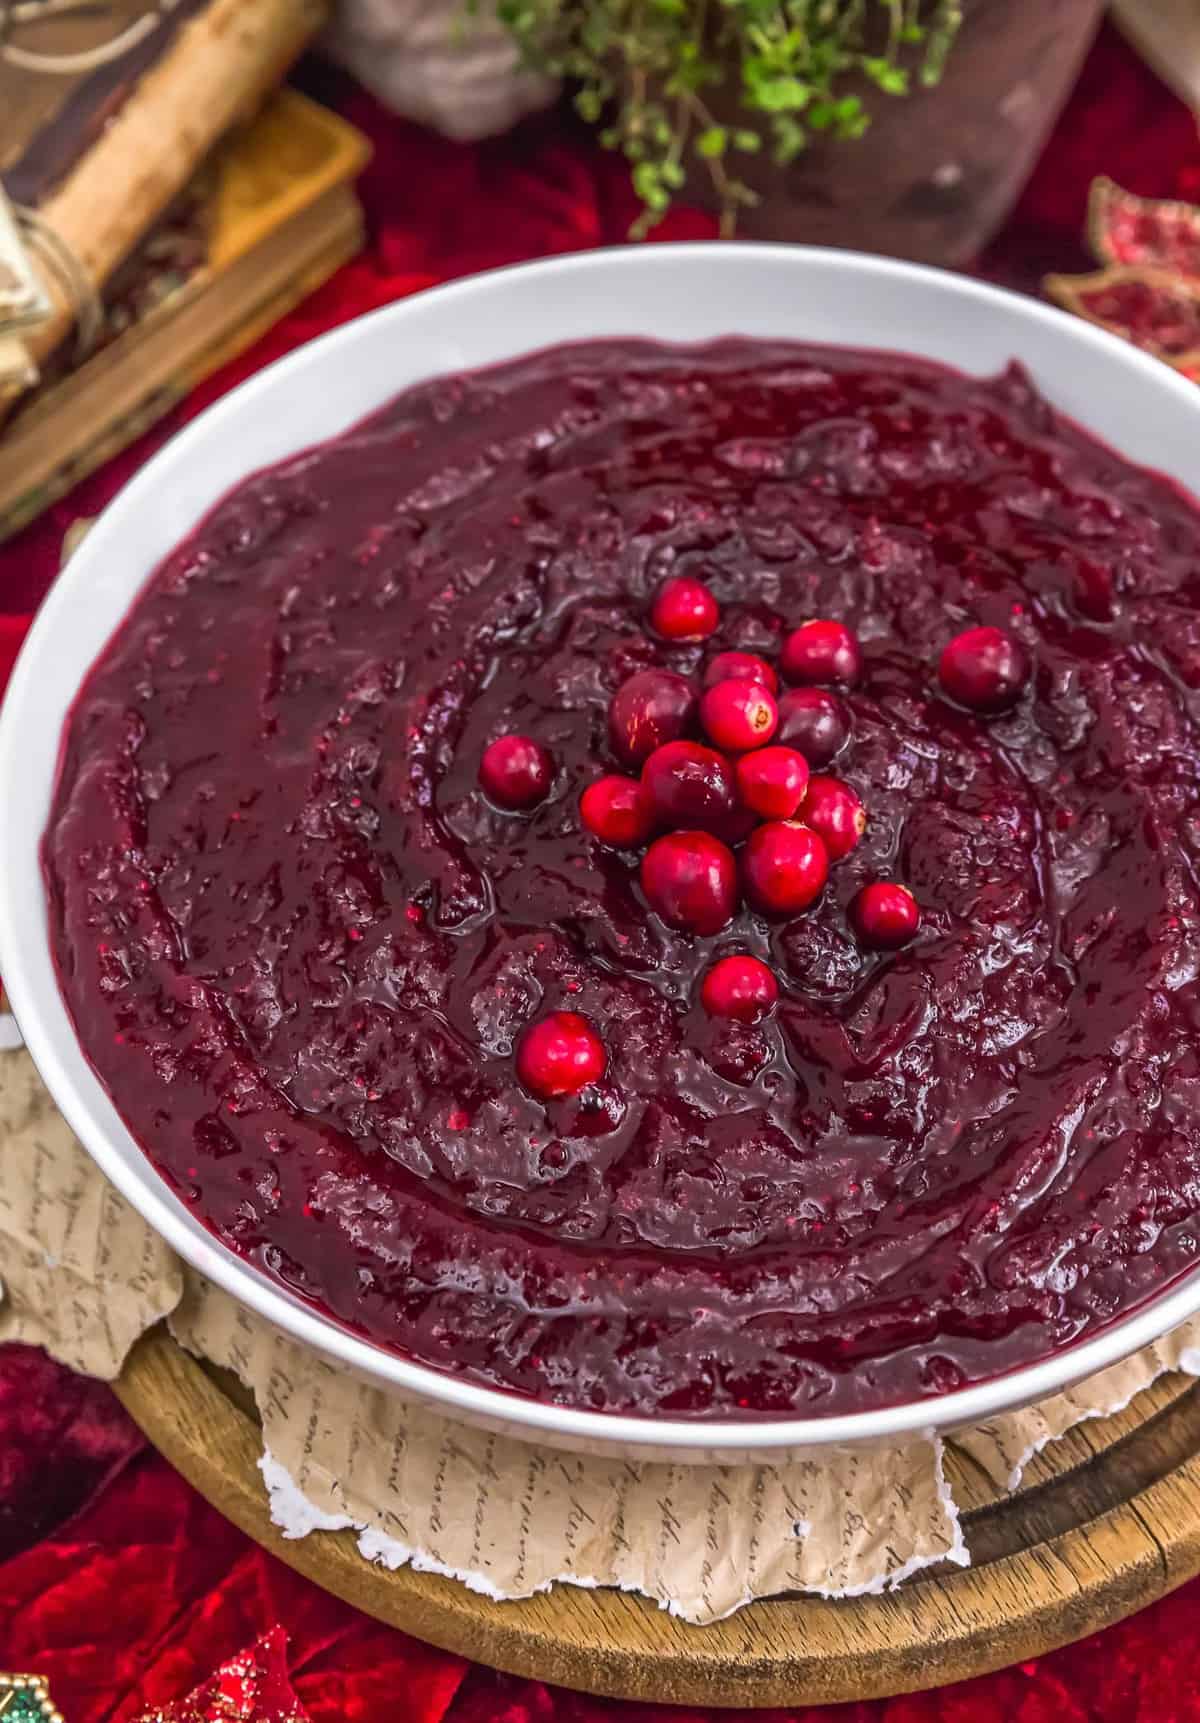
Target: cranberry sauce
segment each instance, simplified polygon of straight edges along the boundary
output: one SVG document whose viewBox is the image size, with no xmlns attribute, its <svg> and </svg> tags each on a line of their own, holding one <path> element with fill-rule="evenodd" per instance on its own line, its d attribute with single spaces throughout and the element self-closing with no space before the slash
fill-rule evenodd
<svg viewBox="0 0 1200 1723">
<path fill-rule="evenodd" d="M 1057 419 L 1018 371 L 979 382 L 904 358 L 730 340 L 694 351 L 618 341 L 560 350 L 409 390 L 364 426 L 242 484 L 165 563 L 87 680 L 71 718 L 44 852 L 55 954 L 82 1045 L 150 1159 L 221 1239 L 349 1326 L 424 1363 L 575 1407 L 697 1414 L 841 1412 L 936 1393 L 1035 1359 L 1110 1320 L 1200 1257 L 1200 1075 L 1196 855 L 1200 845 L 1200 514 L 1162 479 L 1132 468 Z M 580 820 L 580 792 L 606 774 L 629 772 L 610 741 L 609 703 L 632 673 L 663 666 L 702 688 L 716 653 L 758 654 L 777 670 L 790 631 L 813 616 L 845 623 L 862 647 L 861 675 L 839 691 L 853 731 L 831 770 L 860 798 L 868 820 L 811 908 L 766 920 L 742 898 L 720 932 L 673 931 L 646 906 L 639 849 L 607 844 Z M 1005 630 L 1029 676 L 1006 711 L 969 711 L 939 684 L 939 654 L 967 629 Z M 720 607 L 715 632 L 698 642 L 654 631 L 654 595 L 675 575 L 702 583 Z M 505 812 L 478 787 L 484 749 L 507 733 L 545 749 L 504 766 L 525 803 Z M 919 932 L 899 951 L 880 942 L 897 910 L 858 893 L 893 879 L 919 904 Z M 701 980 L 727 954 L 757 958 L 771 973 L 721 971 L 733 1016 L 704 1009 Z M 527 1055 L 547 1058 L 544 1101 L 518 1078 L 516 1050 L 531 1023 L 560 1012 Z M 585 1087 L 550 1094 L 567 1066 Z M 620 820 L 605 792 L 592 818 Z"/>
</svg>

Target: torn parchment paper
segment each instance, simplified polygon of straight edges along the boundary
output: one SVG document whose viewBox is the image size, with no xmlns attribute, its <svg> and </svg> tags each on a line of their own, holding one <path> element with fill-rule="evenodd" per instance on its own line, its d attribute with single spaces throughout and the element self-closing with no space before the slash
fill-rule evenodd
<svg viewBox="0 0 1200 1723">
<path fill-rule="evenodd" d="M 290 1340 L 178 1262 L 105 1181 L 55 1111 L 26 1052 L 0 1054 L 0 1337 L 34 1341 L 82 1372 L 112 1378 L 133 1341 L 167 1312 L 175 1338 L 193 1352 L 233 1370 L 253 1392 L 264 1425 L 263 1477 L 274 1520 L 290 1537 L 351 1526 L 365 1560 L 446 1574 L 495 1599 L 526 1596 L 560 1582 L 636 1590 L 691 1623 L 715 1621 L 754 1599 L 794 1590 L 840 1597 L 880 1591 L 935 1562 L 969 1560 L 938 1442 L 917 1439 L 898 1449 L 833 1453 L 782 1467 L 636 1464 L 570 1454 L 462 1425 L 361 1382 Z M 1199 1321 L 1101 1375 L 1033 1409 L 1003 1417 L 953 1438 L 1001 1488 L 1013 1488 L 1031 1455 L 1081 1421 L 1118 1409 L 1165 1370 L 1200 1372 Z"/>
<path fill-rule="evenodd" d="M 255 1395 L 265 1431 L 263 1469 L 276 1522 L 290 1535 L 353 1526 L 367 1559 L 447 1574 L 494 1598 L 529 1596 L 558 1581 L 634 1589 L 691 1622 L 720 1619 L 750 1600 L 792 1589 L 844 1596 L 883 1589 L 916 1569 L 947 1558 L 965 1561 L 956 1513 L 943 1483 L 940 1449 L 924 1439 L 889 1452 L 856 1452 L 777 1467 L 726 1467 L 609 1461 L 541 1447 L 453 1422 L 356 1380 L 287 1339 L 198 1276 L 189 1276 L 184 1298 L 170 1320 L 172 1332 L 189 1350 L 234 1370 Z"/>
<path fill-rule="evenodd" d="M 182 1267 L 167 1247 L 105 1180 L 71 1133 L 42 1084 L 29 1055 L 23 1049 L 0 1054 L 0 1277 L 5 1295 L 0 1305 L 0 1340 L 19 1340 L 41 1345 L 73 1369 L 108 1380 L 117 1376 L 132 1342 L 176 1305 L 183 1289 Z"/>
</svg>

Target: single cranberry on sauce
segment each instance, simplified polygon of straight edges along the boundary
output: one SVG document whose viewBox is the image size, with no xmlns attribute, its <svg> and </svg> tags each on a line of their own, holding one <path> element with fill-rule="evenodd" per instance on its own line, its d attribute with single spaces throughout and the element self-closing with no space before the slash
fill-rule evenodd
<svg viewBox="0 0 1200 1723">
<path fill-rule="evenodd" d="M 810 906 L 823 890 L 828 874 L 828 858 L 823 841 L 818 835 L 797 821 L 772 821 L 758 827 L 750 836 L 742 853 L 742 878 L 747 897 L 756 908 L 772 916 L 797 914 Z"/>
<path fill-rule="evenodd" d="M 774 694 L 778 688 L 778 679 L 774 668 L 761 656 L 738 651 L 728 651 L 717 654 L 705 668 L 704 683 L 706 689 L 726 680 L 740 680 L 760 683 Z"/>
<path fill-rule="evenodd" d="M 877 881 L 865 886 L 856 894 L 849 907 L 849 917 L 856 934 L 864 944 L 883 949 L 896 949 L 908 943 L 916 934 L 920 925 L 920 910 L 911 892 L 902 885 L 887 881 Z"/>
<path fill-rule="evenodd" d="M 1031 662 L 1024 645 L 1004 630 L 989 625 L 965 630 L 950 641 L 941 654 L 938 673 L 942 688 L 953 700 L 974 711 L 993 713 L 1004 711 L 1015 703 L 1030 676 Z"/>
<path fill-rule="evenodd" d="M 482 755 L 479 770 L 479 782 L 490 801 L 505 811 L 528 811 L 543 800 L 549 789 L 553 774 L 553 759 L 549 752 L 532 738 L 518 735 L 505 735 L 490 743 Z"/>
<path fill-rule="evenodd" d="M 691 577 L 677 576 L 665 580 L 657 591 L 651 610 L 651 625 L 665 639 L 681 641 L 696 641 L 710 637 L 719 625 L 720 613 L 717 602 L 706 586 Z"/>
<path fill-rule="evenodd" d="M 702 982 L 701 999 L 705 1010 L 711 1016 L 726 1018 L 752 1025 L 770 1013 L 778 1001 L 778 983 L 767 965 L 752 956 L 733 955 L 721 959 L 709 969 Z"/>
<path fill-rule="evenodd" d="M 797 817 L 821 837 L 831 861 L 841 860 L 856 847 L 866 829 L 867 815 L 860 798 L 848 784 L 834 777 L 818 775 L 811 778 Z"/>
<path fill-rule="evenodd" d="M 779 724 L 775 740 L 793 747 L 803 754 L 811 769 L 819 769 L 831 763 L 845 746 L 850 737 L 853 722 L 848 708 L 837 696 L 821 689 L 803 688 L 784 693 L 779 700 Z"/>
<path fill-rule="evenodd" d="M 586 828 L 601 841 L 618 848 L 637 847 L 648 839 L 654 827 L 654 817 L 648 798 L 639 780 L 609 773 L 585 788 L 580 799 L 581 818 Z"/>
<path fill-rule="evenodd" d="M 710 739 L 720 748 L 740 753 L 759 747 L 770 740 L 778 724 L 778 709 L 773 694 L 763 684 L 744 680 L 727 679 L 707 689 L 702 698 L 700 708 L 701 722 Z"/>
<path fill-rule="evenodd" d="M 693 723 L 697 708 L 697 695 L 692 685 L 681 675 L 663 669 L 651 669 L 636 673 L 625 681 L 614 695 L 609 712 L 610 735 L 614 749 L 630 765 L 640 766 L 657 747 L 683 736 Z"/>
<path fill-rule="evenodd" d="M 737 866 L 731 849 L 708 833 L 700 830 L 677 831 L 657 839 L 646 852 L 641 865 L 641 886 L 652 909 L 672 928 L 701 935 L 717 934 L 731 919 L 737 902 Z"/>
<path fill-rule="evenodd" d="M 608 1062 L 603 1044 L 588 1020 L 580 1014 L 572 1011 L 556 1011 L 530 1025 L 521 1036 L 516 1055 L 517 1074 L 524 1087 L 538 1099 L 549 1100 L 572 1095 L 603 1077 Z"/>
<path fill-rule="evenodd" d="M 745 755 L 736 764 L 736 781 L 741 800 L 753 813 L 768 819 L 790 819 L 797 811 L 804 797 L 809 780 L 809 766 L 803 755 L 794 748 L 773 744 Z"/>
<path fill-rule="evenodd" d="M 724 757 L 710 748 L 688 741 L 674 741 L 657 748 L 643 765 L 641 782 L 653 817 L 658 825 L 716 830 L 724 828 L 736 811 L 737 799 L 733 768 Z"/>
<path fill-rule="evenodd" d="M 857 636 L 841 622 L 825 619 L 815 619 L 801 625 L 786 638 L 781 651 L 780 666 L 785 680 L 798 685 L 832 685 L 850 686 L 858 680 L 862 669 L 862 655 Z"/>
</svg>

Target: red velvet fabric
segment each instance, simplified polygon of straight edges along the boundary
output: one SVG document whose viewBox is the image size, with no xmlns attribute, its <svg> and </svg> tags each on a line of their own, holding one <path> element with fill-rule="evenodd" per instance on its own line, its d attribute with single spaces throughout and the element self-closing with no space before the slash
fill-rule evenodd
<svg viewBox="0 0 1200 1723">
<path fill-rule="evenodd" d="M 593 1700 L 476 1668 L 385 1628 L 324 1595 L 251 1544 L 194 1494 L 142 1441 L 104 1386 L 81 1381 L 25 1347 L 0 1348 L 0 1668 L 43 1670 L 69 1723 L 130 1723 L 144 1707 L 177 1699 L 277 1622 L 286 1629 L 291 1680 L 315 1723 L 715 1723 L 720 1713 Z M 77 516 L 94 514 L 172 429 L 249 372 L 322 329 L 426 285 L 478 269 L 622 239 L 633 209 L 622 168 L 560 114 L 531 122 L 508 140 L 482 148 L 451 145 L 393 120 L 344 84 L 324 88 L 371 135 L 377 152 L 362 185 L 371 231 L 367 251 L 157 429 L 0 551 L 0 685 L 34 608 L 54 575 L 64 528 Z M 882 1702 L 759 1716 L 771 1723 L 1176 1723 L 1200 1718 L 1200 1581 L 1107 1633 L 1041 1660 L 965 1685 Z M 991 277 L 1032 290 L 1043 272 L 1087 267 L 1081 234 L 1088 184 L 1101 171 L 1140 193 L 1200 199 L 1200 146 L 1196 123 L 1106 30 L 1012 222 L 979 265 Z M 666 240 L 710 234 L 708 218 L 681 211 L 659 235 Z"/>
</svg>

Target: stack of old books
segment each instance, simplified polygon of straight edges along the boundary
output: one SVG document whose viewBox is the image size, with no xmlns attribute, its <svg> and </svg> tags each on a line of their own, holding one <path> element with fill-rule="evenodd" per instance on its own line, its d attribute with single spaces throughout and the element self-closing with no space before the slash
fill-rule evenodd
<svg viewBox="0 0 1200 1723">
<path fill-rule="evenodd" d="M 241 349 L 349 258 L 362 244 L 362 216 L 352 185 L 366 157 L 365 141 L 353 127 L 292 89 L 277 89 L 284 70 L 323 20 L 323 0 L 15 0 L 0 9 L 0 538 L 6 537 L 152 423 L 199 380 Z"/>
</svg>

